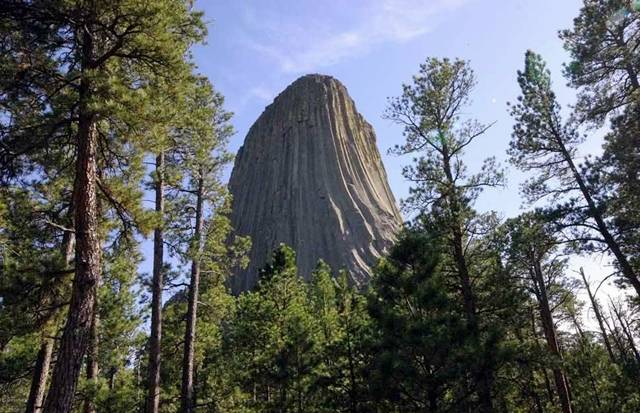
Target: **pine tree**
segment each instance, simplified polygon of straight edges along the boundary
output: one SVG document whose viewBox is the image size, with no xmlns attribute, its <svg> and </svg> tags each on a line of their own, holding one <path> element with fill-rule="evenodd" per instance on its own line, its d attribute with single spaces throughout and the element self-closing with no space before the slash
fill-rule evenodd
<svg viewBox="0 0 640 413">
<path fill-rule="evenodd" d="M 574 20 L 573 28 L 561 31 L 560 36 L 571 56 L 571 61 L 565 68 L 565 76 L 569 81 L 571 86 L 579 90 L 577 109 L 579 119 L 601 126 L 607 116 L 618 113 L 631 103 L 638 104 L 640 97 L 640 55 L 637 51 L 637 45 L 640 40 L 640 10 L 628 0 L 585 0 L 580 12 Z"/>
<path fill-rule="evenodd" d="M 503 178 L 492 157 L 486 160 L 480 173 L 469 176 L 462 158 L 465 148 L 486 132 L 489 127 L 474 120 L 461 120 L 463 107 L 468 104 L 475 81 L 473 73 L 466 61 L 429 59 L 420 68 L 419 73 L 414 76 L 412 85 L 403 85 L 403 95 L 391 100 L 385 116 L 404 127 L 405 144 L 394 147 L 394 152 L 402 154 L 414 153 L 420 156 L 415 165 L 404 168 L 403 175 L 413 183 L 406 205 L 424 214 L 430 212 L 439 219 L 447 248 L 448 270 L 457 281 L 468 327 L 481 343 L 484 326 L 479 318 L 479 293 L 473 289 L 474 280 L 480 275 L 472 272 L 474 263 L 469 261 L 469 245 L 474 242 L 472 234 L 481 232 L 478 217 L 471 205 L 483 188 L 501 185 Z M 474 368 L 474 381 L 481 406 L 479 411 L 493 411 L 492 383 L 494 379 L 492 367 L 479 362 Z M 489 362 L 493 357 L 487 354 L 479 359 Z"/>
<path fill-rule="evenodd" d="M 99 291 L 98 305 L 95 319 L 99 322 L 92 327 L 93 342 L 91 353 L 87 355 L 87 375 L 81 383 L 82 392 L 86 395 L 83 410 L 125 412 L 138 410 L 142 403 L 142 395 L 136 382 L 136 374 L 131 362 L 136 359 L 134 352 L 142 346 L 142 335 L 139 329 L 142 323 L 136 298 L 137 292 L 136 284 L 141 256 L 135 239 L 114 239 L 115 244 L 105 247 L 103 262 L 103 275 Z"/>
<path fill-rule="evenodd" d="M 57 333 L 61 314 L 68 300 L 69 291 L 68 284 L 73 271 L 70 267 L 72 256 L 74 235 L 70 227 L 69 217 L 71 213 L 69 193 L 65 186 L 69 182 L 67 174 L 58 174 L 58 166 L 47 161 L 43 166 L 41 179 L 9 183 L 2 190 L 2 197 L 7 200 L 4 223 L 0 231 L 4 233 L 5 242 L 2 248 L 3 267 L 0 271 L 1 280 L 0 295 L 3 301 L 2 318 L 6 321 L 1 328 L 3 345 L 14 339 L 38 332 L 40 347 L 37 351 L 27 403 L 27 412 L 40 411 L 42 405 L 49 367 L 54 349 L 54 338 Z M 52 150 L 48 156 L 55 157 L 61 155 Z"/>
<path fill-rule="evenodd" d="M 522 92 L 517 104 L 513 105 L 511 113 L 516 122 L 514 126 L 509 152 L 511 162 L 524 171 L 534 171 L 538 174 L 524 185 L 524 192 L 531 202 L 547 197 L 553 197 L 557 206 L 553 206 L 550 215 L 558 224 L 559 228 L 566 228 L 569 236 L 585 248 L 602 248 L 611 252 L 615 259 L 624 280 L 635 289 L 636 294 L 640 295 L 640 279 L 620 245 L 620 241 L 612 230 L 610 223 L 606 221 L 592 189 L 575 161 L 578 145 L 583 139 L 572 125 L 561 122 L 560 107 L 551 88 L 550 74 L 540 56 L 528 50 L 525 57 L 525 70 L 518 73 L 518 79 Z M 559 200 L 566 203 L 558 205 Z"/>
<path fill-rule="evenodd" d="M 348 274 L 344 271 L 339 272 L 337 279 L 333 277 L 331 268 L 321 260 L 312 274 L 312 280 L 308 288 L 311 310 L 318 325 L 319 333 L 316 350 L 319 363 L 313 373 L 312 388 L 317 389 L 317 397 L 314 403 L 320 411 L 343 411 L 353 413 L 367 411 L 372 408 L 368 394 L 367 372 L 370 362 L 366 344 L 371 332 L 370 320 L 367 312 L 365 295 L 349 284 Z"/>
<path fill-rule="evenodd" d="M 238 299 L 236 316 L 231 327 L 228 348 L 235 350 L 234 358 L 240 370 L 239 383 L 246 396 L 245 406 L 250 411 L 293 411 L 298 412 L 315 411 L 314 396 L 311 386 L 314 382 L 312 374 L 318 365 L 317 348 L 320 330 L 312 313 L 307 288 L 303 280 L 298 276 L 295 261 L 295 254 L 289 247 L 282 245 L 273 254 L 272 259 L 261 272 L 257 288 L 254 291 L 242 294 Z"/>
<path fill-rule="evenodd" d="M 177 149 L 176 132 L 189 127 L 191 116 L 187 98 L 190 90 L 197 86 L 199 80 L 195 77 L 191 76 L 184 79 L 175 79 L 169 84 L 160 81 L 154 99 L 162 100 L 167 105 L 162 105 L 156 116 L 156 122 L 148 135 L 149 141 L 147 145 L 155 156 L 155 163 L 148 189 L 153 191 L 155 195 L 155 203 L 154 208 L 156 215 L 153 237 L 153 263 L 151 285 L 151 322 L 149 340 L 149 362 L 147 378 L 148 383 L 146 409 L 147 413 L 155 413 L 159 412 L 160 394 L 160 387 L 163 289 L 165 288 L 165 274 L 168 266 L 165 262 L 165 231 L 167 210 L 166 209 L 166 190 L 170 183 L 180 179 L 180 165 L 171 163 L 176 157 L 171 155 Z"/>
<path fill-rule="evenodd" d="M 62 230 L 67 209 L 57 197 L 59 187 L 51 180 L 52 187 L 33 185 L 3 187 L 0 191 L 4 203 L 1 210 L 0 253 L 0 346 L 5 352 L 0 362 L 3 373 L 0 382 L 6 384 L 12 383 L 16 390 L 20 389 L 19 377 L 32 377 L 31 386 L 27 394 L 14 398 L 27 400 L 27 411 L 40 411 L 42 404 L 49 366 L 54 348 L 54 342 L 61 311 L 68 299 L 68 282 L 73 270 L 68 267 L 72 245 L 72 232 Z M 22 349 L 32 345 L 37 347 L 24 353 Z M 21 405 L 13 410 L 22 410 L 25 405 Z"/>
<path fill-rule="evenodd" d="M 248 247 L 246 239 L 232 235 L 232 229 L 228 215 L 228 203 L 213 219 L 210 224 L 202 259 L 202 278 L 199 301 L 204 310 L 197 320 L 197 336 L 194 369 L 197 373 L 197 379 L 193 385 L 197 396 L 196 404 L 210 410 L 219 411 L 231 411 L 239 405 L 240 401 L 233 384 L 236 372 L 228 354 L 224 352 L 224 334 L 232 319 L 235 301 L 229 291 L 229 275 L 233 268 L 245 266 Z"/>
<path fill-rule="evenodd" d="M 591 305 L 593 312 L 598 324 L 604 345 L 610 358 L 610 361 L 614 363 L 616 362 L 616 358 L 613 352 L 612 346 L 606 329 L 600 305 L 592 291 L 585 275 L 583 268 L 580 268 L 580 274 L 586 289 Z"/>
<path fill-rule="evenodd" d="M 522 280 L 524 286 L 535 298 L 539 312 L 539 318 L 547 344 L 548 351 L 553 359 L 552 364 L 555 384 L 562 411 L 568 413 L 573 411 L 571 400 L 569 380 L 561 365 L 563 357 L 553 310 L 565 298 L 567 281 L 564 272 L 566 268 L 566 259 L 561 257 L 557 251 L 559 242 L 549 228 L 543 217 L 531 212 L 507 221 L 504 225 L 507 239 L 506 256 L 507 267 L 505 269 L 508 273 Z"/>
<path fill-rule="evenodd" d="M 464 396 L 466 392 L 466 374 L 458 368 L 471 362 L 471 354 L 464 354 L 464 346 L 473 346 L 473 333 L 467 329 L 459 307 L 447 294 L 447 276 L 441 271 L 440 248 L 436 240 L 421 232 L 407 231 L 401 236 L 389 255 L 377 268 L 369 301 L 369 312 L 378 331 L 375 344 L 372 349 L 374 356 L 373 392 L 384 397 L 396 411 L 445 411 L 459 404 L 465 405 Z"/>
<path fill-rule="evenodd" d="M 52 145 L 67 146 L 75 151 L 73 204 L 76 241 L 76 270 L 68 315 L 46 404 L 46 410 L 52 412 L 67 412 L 71 408 L 83 357 L 86 351 L 100 274 L 100 242 L 98 235 L 97 195 L 99 190 L 115 205 L 120 204 L 99 174 L 98 166 L 103 155 L 108 154 L 114 136 L 121 140 L 117 143 L 134 142 L 136 131 L 143 131 L 146 110 L 152 103 L 145 98 L 146 80 L 153 76 L 178 77 L 189 68 L 185 61 L 185 54 L 189 45 L 202 37 L 204 29 L 198 14 L 189 13 L 183 1 L 144 2 L 123 0 L 115 2 L 92 1 L 73 3 L 59 1 L 28 2 L 20 1 L 5 1 L 2 5 L 2 30 L 16 40 L 6 51 L 3 68 L 8 76 L 2 87 L 3 95 L 19 102 L 38 102 L 30 107 L 9 106 L 9 110 L 17 108 L 25 109 L 26 115 L 10 119 L 3 141 L 3 167 L 14 175 L 19 174 L 25 158 L 38 149 Z M 23 121 L 27 118 L 40 120 L 32 124 Z M 69 141 L 69 130 L 76 130 Z M 30 43 L 30 47 L 22 48 L 24 43 Z M 27 57 L 24 50 L 31 50 Z"/>
<path fill-rule="evenodd" d="M 196 337 L 197 309 L 203 261 L 208 234 L 217 231 L 211 226 L 219 222 L 214 217 L 223 212 L 227 202 L 226 190 L 220 181 L 222 170 L 232 158 L 226 148 L 228 140 L 233 131 L 229 121 L 231 114 L 223 109 L 223 96 L 213 90 L 211 86 L 204 78 L 199 78 L 194 84 L 187 99 L 190 114 L 189 122 L 175 129 L 175 147 L 171 154 L 174 158 L 170 162 L 175 165 L 181 164 L 178 178 L 172 182 L 169 198 L 174 211 L 178 212 L 177 219 L 170 231 L 173 244 L 180 247 L 177 251 L 184 260 L 190 262 L 191 269 L 189 280 L 182 380 L 182 412 L 191 412 L 194 408 L 194 364 Z"/>
<path fill-rule="evenodd" d="M 640 41 L 640 9 L 632 2 L 621 0 L 586 0 L 571 29 L 561 31 L 560 36 L 571 55 L 571 61 L 565 68 L 565 75 L 570 85 L 578 91 L 577 118 L 593 126 L 602 126 L 608 118 L 611 122 L 610 131 L 606 134 L 603 154 L 594 161 L 588 161 L 584 172 L 597 190 L 603 217 L 610 218 L 612 230 L 616 234 L 622 251 L 637 274 L 640 268 L 637 235 L 640 230 L 640 212 L 637 207 L 640 196 L 640 180 L 638 172 L 640 163 L 638 136 L 640 132 L 639 118 L 640 98 L 640 55 L 637 51 L 637 45 Z"/>
</svg>

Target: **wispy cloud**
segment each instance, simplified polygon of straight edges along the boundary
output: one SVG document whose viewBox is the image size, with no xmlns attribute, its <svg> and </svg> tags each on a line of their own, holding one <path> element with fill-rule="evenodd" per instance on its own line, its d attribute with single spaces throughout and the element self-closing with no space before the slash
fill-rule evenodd
<svg viewBox="0 0 640 413">
<path fill-rule="evenodd" d="M 274 92 L 271 90 L 265 87 L 261 86 L 256 86 L 258 87 L 253 87 L 249 92 L 250 96 L 254 97 L 262 101 L 268 101 L 274 98 Z"/>
<path fill-rule="evenodd" d="M 236 98 L 231 103 L 231 109 L 236 113 L 244 110 L 248 105 L 253 104 L 263 105 L 272 101 L 276 94 L 273 90 L 262 85 L 258 85 L 258 86 L 243 88 L 242 93 L 238 93 Z"/>
<path fill-rule="evenodd" d="M 283 18 L 282 14 L 261 12 L 258 17 L 251 9 L 246 9 L 244 18 L 247 24 L 254 29 L 251 36 L 247 36 L 245 43 L 258 53 L 276 62 L 282 72 L 289 73 L 306 72 L 333 65 L 350 57 L 364 54 L 372 50 L 375 46 L 387 43 L 401 43 L 411 40 L 432 30 L 441 14 L 460 7 L 467 0 L 369 0 L 364 2 L 341 2 L 340 10 L 349 14 L 347 23 L 342 19 L 334 22 L 321 10 L 316 10 L 320 16 L 325 17 L 310 20 L 305 18 L 299 19 Z M 331 7 L 325 4 L 325 9 Z M 354 3 L 359 6 L 353 8 Z"/>
</svg>

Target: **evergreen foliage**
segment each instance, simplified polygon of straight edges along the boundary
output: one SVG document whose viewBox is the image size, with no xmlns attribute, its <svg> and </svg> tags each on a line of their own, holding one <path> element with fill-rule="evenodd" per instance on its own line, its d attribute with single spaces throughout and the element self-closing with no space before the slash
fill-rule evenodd
<svg viewBox="0 0 640 413">
<path fill-rule="evenodd" d="M 362 291 L 349 284 L 349 273 L 320 261 L 307 283 L 298 273 L 295 251 L 282 244 L 260 272 L 257 288 L 234 297 L 229 293 L 230 276 L 245 263 L 251 240 L 235 236 L 229 220 L 230 198 L 222 177 L 232 157 L 227 147 L 234 130 L 222 95 L 194 67 L 190 48 L 207 36 L 203 16 L 185 0 L 0 0 L 0 342 L 0 412 L 122 412 L 486 412 L 640 412 L 640 358 L 638 312 L 640 284 L 640 11 L 627 0 L 586 0 L 570 28 L 559 33 L 570 56 L 563 73 L 578 97 L 576 106 L 563 111 L 542 56 L 528 50 L 517 80 L 522 94 L 509 110 L 515 122 L 508 153 L 511 163 L 529 176 L 521 191 L 531 210 L 505 220 L 493 213 L 481 214 L 473 207 L 481 192 L 504 184 L 504 173 L 492 156 L 474 174 L 467 169 L 463 154 L 491 131 L 490 126 L 470 118 L 466 112 L 476 80 L 469 61 L 428 58 L 398 97 L 391 98 L 385 116 L 403 128 L 403 139 L 390 152 L 416 157 L 402 172 L 412 186 L 403 206 L 414 215 L 373 270 L 370 284 Z M 611 259 L 618 286 L 632 291 L 608 301 L 581 268 L 578 275 L 569 270 L 572 256 L 596 253 Z M 604 131 L 603 153 L 580 162 L 582 143 L 595 138 L 597 127 Z M 153 273 L 141 274 L 147 236 L 154 230 Z M 153 209 L 142 202 L 152 192 L 156 195 Z M 151 286 L 151 308 L 146 299 Z"/>
</svg>

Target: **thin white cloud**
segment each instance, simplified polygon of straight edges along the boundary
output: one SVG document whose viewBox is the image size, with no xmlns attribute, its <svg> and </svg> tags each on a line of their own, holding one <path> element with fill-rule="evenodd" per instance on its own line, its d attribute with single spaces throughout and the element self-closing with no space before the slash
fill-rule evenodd
<svg viewBox="0 0 640 413">
<path fill-rule="evenodd" d="M 243 93 L 238 94 L 238 98 L 231 102 L 231 108 L 235 113 L 243 111 L 249 104 L 254 103 L 265 104 L 271 102 L 277 94 L 274 91 L 262 85 L 261 85 L 243 89 Z"/>
<path fill-rule="evenodd" d="M 365 54 L 377 45 L 388 43 L 401 43 L 411 40 L 432 30 L 438 18 L 442 13 L 460 7 L 467 0 L 368 0 L 363 7 L 352 8 L 344 7 L 345 12 L 350 12 L 354 14 L 349 24 L 335 25 L 330 21 L 324 21 L 317 19 L 295 23 L 296 19 L 283 19 L 282 15 L 261 14 L 259 19 L 249 10 L 244 17 L 248 24 L 256 30 L 246 40 L 247 45 L 257 52 L 270 59 L 275 60 L 282 72 L 287 73 L 309 72 L 322 67 L 330 66 L 353 56 Z"/>
<path fill-rule="evenodd" d="M 252 88 L 249 92 L 250 96 L 251 96 L 263 101 L 270 101 L 274 96 L 274 92 L 267 88 L 260 86 L 259 86 Z"/>
</svg>

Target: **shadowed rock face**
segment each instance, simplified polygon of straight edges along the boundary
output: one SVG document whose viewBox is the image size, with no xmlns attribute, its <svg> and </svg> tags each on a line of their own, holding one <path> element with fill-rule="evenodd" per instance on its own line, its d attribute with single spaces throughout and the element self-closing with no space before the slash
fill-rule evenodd
<svg viewBox="0 0 640 413">
<path fill-rule="evenodd" d="M 265 110 L 251 128 L 236 158 L 229 185 L 233 198 L 232 222 L 237 234 L 251 236 L 250 267 L 236 272 L 231 281 L 233 291 L 237 293 L 251 288 L 256 284 L 259 270 L 281 242 L 295 248 L 299 273 L 308 280 L 319 259 L 323 259 L 336 271 L 342 268 L 348 269 L 353 283 L 363 286 L 368 280 L 370 268 L 392 241 L 401 223 L 401 217 L 390 189 L 377 147 L 374 131 L 358 112 L 345 87 L 336 79 L 320 75 L 307 75 L 298 79 L 283 91 Z"/>
</svg>

